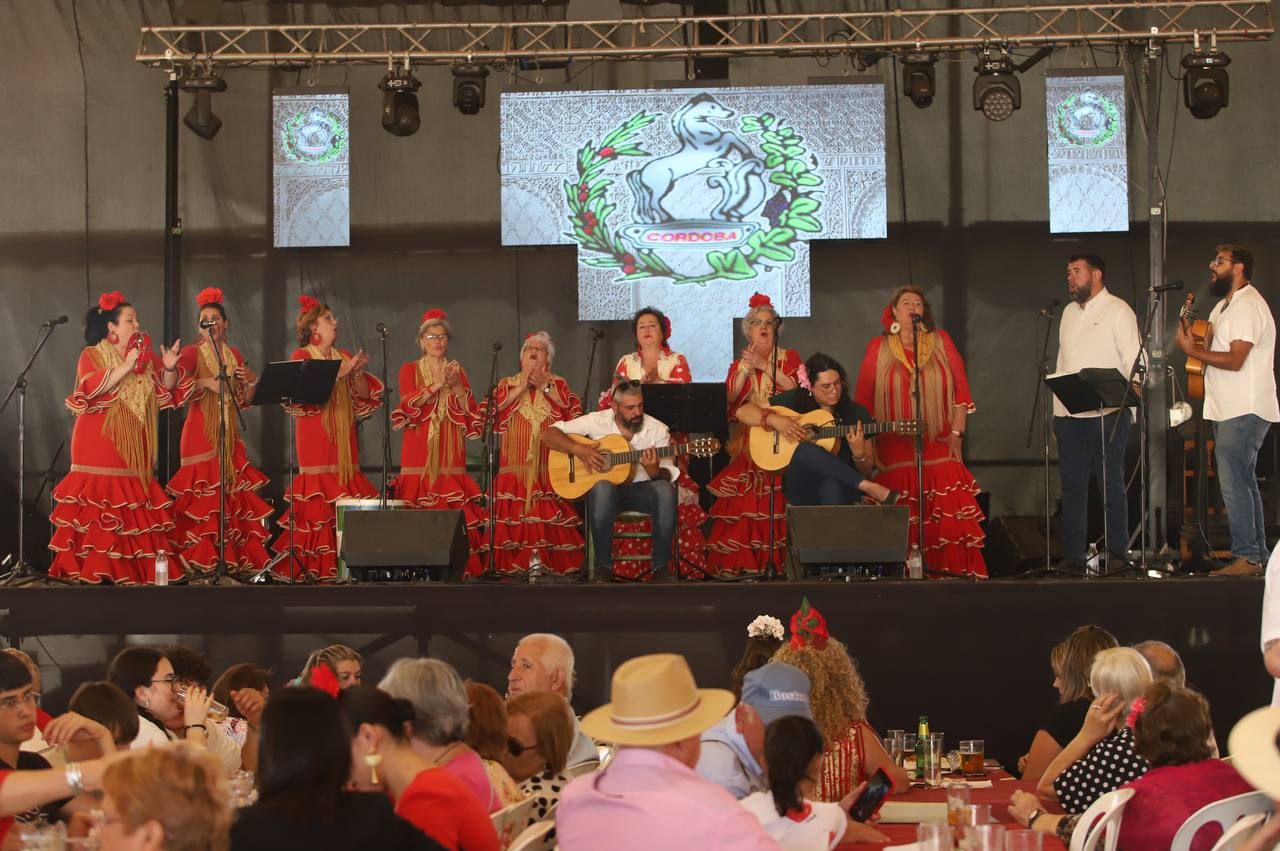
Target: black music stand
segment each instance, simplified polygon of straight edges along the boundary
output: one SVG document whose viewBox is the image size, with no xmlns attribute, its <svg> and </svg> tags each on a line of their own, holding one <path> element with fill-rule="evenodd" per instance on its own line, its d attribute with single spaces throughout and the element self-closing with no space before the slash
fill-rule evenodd
<svg viewBox="0 0 1280 851">
<path fill-rule="evenodd" d="M 267 363 L 261 375 L 254 395 L 253 406 L 280 404 L 287 406 L 299 404 L 322 405 L 329 400 L 336 382 L 341 362 L 337 360 L 320 360 L 308 359 Z M 296 560 L 294 542 L 294 503 L 289 499 L 290 520 L 288 526 L 289 541 L 287 550 L 269 563 L 262 573 L 272 570 L 282 561 L 287 559 L 290 581 L 295 582 L 300 574 L 305 582 L 312 582 L 311 576 L 303 571 Z M 290 458 L 285 495 L 290 495 L 294 470 L 297 465 L 296 448 L 296 431 L 291 421 L 289 431 Z"/>
</svg>

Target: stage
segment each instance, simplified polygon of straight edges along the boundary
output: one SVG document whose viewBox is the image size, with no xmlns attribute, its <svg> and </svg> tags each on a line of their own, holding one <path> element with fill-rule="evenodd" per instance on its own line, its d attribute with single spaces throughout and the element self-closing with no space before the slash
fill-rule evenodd
<svg viewBox="0 0 1280 851">
<path fill-rule="evenodd" d="M 366 652 L 368 678 L 376 680 L 395 657 L 425 653 L 452 662 L 465 676 L 503 687 L 514 642 L 527 632 L 552 631 L 565 635 L 578 653 L 574 707 L 583 712 L 607 699 L 610 670 L 629 656 L 664 650 L 686 654 L 702 686 L 725 686 L 745 640 L 745 624 L 761 613 L 788 619 L 805 596 L 825 614 L 833 634 L 848 644 L 868 683 L 871 722 L 879 729 L 913 727 L 919 714 L 928 714 L 935 731 L 988 740 L 988 751 L 1011 765 L 1028 745 L 1037 723 L 1056 700 L 1048 660 L 1049 649 L 1075 627 L 1089 622 L 1109 628 L 1125 644 L 1153 638 L 1169 641 L 1184 656 L 1189 682 L 1209 696 L 1220 741 L 1239 716 L 1269 701 L 1271 682 L 1262 668 L 1258 641 L 1263 584 L 1260 579 L 1181 577 L 1164 579 L 932 581 L 881 580 L 861 583 L 792 583 L 617 585 L 567 584 L 130 587 L 29 587 L 0 590 L 0 633 L 7 639 L 32 651 L 87 642 L 102 646 L 101 661 L 66 669 L 50 704 L 55 712 L 80 681 L 101 677 L 108 657 L 131 635 L 147 635 L 146 641 L 181 640 L 208 653 L 216 673 L 234 662 L 252 660 L 274 669 L 280 684 L 300 667 L 306 648 L 342 639 Z"/>
</svg>

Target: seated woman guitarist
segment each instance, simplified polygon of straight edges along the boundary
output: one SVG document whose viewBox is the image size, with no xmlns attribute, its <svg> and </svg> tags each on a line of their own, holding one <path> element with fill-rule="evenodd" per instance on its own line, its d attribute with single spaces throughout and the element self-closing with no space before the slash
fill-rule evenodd
<svg viewBox="0 0 1280 851">
<path fill-rule="evenodd" d="M 613 388 L 611 408 L 554 424 L 542 434 L 543 443 L 551 450 L 569 455 L 571 479 L 587 479 L 593 474 L 606 474 L 625 463 L 632 471 L 624 467 L 618 483 L 602 476 L 588 490 L 587 520 L 590 525 L 597 577 L 609 579 L 612 565 L 613 521 L 617 512 L 631 510 L 647 512 L 653 517 L 652 579 L 664 579 L 670 559 L 676 523 L 676 494 L 673 484 L 681 473 L 672 459 L 669 429 L 665 424 L 644 413 L 641 381 L 623 380 Z M 555 475 L 549 458 L 549 477 L 559 493 Z M 621 436 L 615 447 L 610 436 Z"/>
<path fill-rule="evenodd" d="M 807 360 L 799 374 L 799 386 L 771 397 L 768 408 L 749 402 L 738 409 L 738 420 L 751 427 L 750 446 L 753 461 L 766 470 L 786 469 L 782 489 L 789 505 L 840 505 L 856 503 L 866 496 L 881 504 L 895 504 L 898 494 L 868 478 L 875 466 L 875 451 L 871 436 L 891 425 L 905 428 L 905 424 L 875 423 L 871 414 L 849 397 L 845 368 L 827 354 L 816 353 Z"/>
</svg>

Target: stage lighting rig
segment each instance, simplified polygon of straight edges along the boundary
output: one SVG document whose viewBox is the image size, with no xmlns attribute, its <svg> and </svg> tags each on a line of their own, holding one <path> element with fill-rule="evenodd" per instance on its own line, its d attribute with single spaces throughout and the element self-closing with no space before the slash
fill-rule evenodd
<svg viewBox="0 0 1280 851">
<path fill-rule="evenodd" d="M 389 63 L 388 72 L 377 85 L 383 93 L 382 124 L 384 130 L 394 135 L 402 137 L 410 136 L 417 132 L 421 123 L 418 99 L 416 94 L 422 83 L 413 76 L 409 60 L 405 59 L 402 69 L 398 71 L 394 68 L 394 63 Z"/>
<path fill-rule="evenodd" d="M 1229 92 L 1229 80 L 1226 68 L 1232 60 L 1226 53 L 1217 49 L 1215 34 L 1212 38 L 1210 47 L 1207 51 L 1200 48 L 1199 33 L 1194 36 L 1194 51 L 1184 56 L 1180 62 L 1184 70 L 1183 81 L 1184 103 L 1193 116 L 1199 119 L 1211 119 L 1223 108 L 1228 106 Z"/>
<path fill-rule="evenodd" d="M 1003 52 L 998 58 L 992 58 L 989 51 L 984 51 L 975 69 L 978 74 L 973 87 L 973 109 L 981 111 L 986 118 L 993 121 L 1002 121 L 1008 119 L 1021 105 L 1020 83 L 1014 73 L 1014 67 L 1007 53 Z"/>
<path fill-rule="evenodd" d="M 227 87 L 225 80 L 212 74 L 207 68 L 203 73 L 195 73 L 181 78 L 179 82 L 180 89 L 194 94 L 194 103 L 184 118 L 184 124 L 197 135 L 206 140 L 211 140 L 219 131 L 222 125 L 221 119 L 212 112 L 211 105 L 212 94 L 226 91 Z"/>
<path fill-rule="evenodd" d="M 472 65 L 457 65 L 452 68 L 453 79 L 453 105 L 464 115 L 477 115 L 485 103 L 485 81 L 489 74 L 487 67 Z"/>
<path fill-rule="evenodd" d="M 903 56 L 901 60 L 903 68 L 903 88 L 916 107 L 923 109 L 931 105 L 935 95 L 935 71 L 934 66 L 938 58 L 936 54 L 915 52 Z"/>
</svg>

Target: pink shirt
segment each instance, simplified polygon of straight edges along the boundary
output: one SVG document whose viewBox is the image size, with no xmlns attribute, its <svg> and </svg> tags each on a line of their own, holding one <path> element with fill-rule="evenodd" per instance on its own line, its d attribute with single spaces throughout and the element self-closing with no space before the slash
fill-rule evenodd
<svg viewBox="0 0 1280 851">
<path fill-rule="evenodd" d="M 658 751 L 644 748 L 621 748 L 604 771 L 583 775 L 572 782 L 562 793 L 556 816 L 558 845 L 562 851 L 651 851 L 658 848 L 668 851 L 781 851 L 780 846 L 765 833 L 759 822 L 723 789 L 697 775 L 690 767 Z"/>
<path fill-rule="evenodd" d="M 444 766 L 445 770 L 454 775 L 473 791 L 487 812 L 491 814 L 503 808 L 500 796 L 493 790 L 486 770 L 480 757 L 472 751 L 468 751 L 453 759 Z"/>
</svg>

